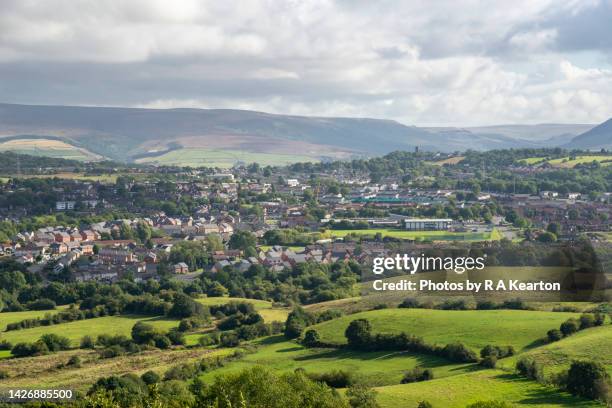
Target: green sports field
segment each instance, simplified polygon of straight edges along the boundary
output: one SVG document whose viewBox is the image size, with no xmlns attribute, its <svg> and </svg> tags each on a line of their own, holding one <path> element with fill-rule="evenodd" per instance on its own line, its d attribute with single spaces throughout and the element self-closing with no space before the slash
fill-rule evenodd
<svg viewBox="0 0 612 408">
<path fill-rule="evenodd" d="M 423 309 L 383 309 L 349 315 L 313 326 L 319 333 L 322 340 L 339 344 L 345 343 L 344 332 L 352 320 L 363 318 L 370 320 L 373 333 L 396 333 L 403 332 L 422 337 L 426 342 L 442 345 L 458 341 L 477 351 L 488 344 L 502 346 L 511 345 L 518 351 L 537 345 L 539 339 L 544 338 L 549 329 L 558 328 L 560 324 L 569 318 L 579 316 L 574 313 L 569 313 L 511 310 L 478 310 L 454 311 Z"/>
<path fill-rule="evenodd" d="M 498 230 L 494 229 L 490 232 L 460 232 L 438 231 L 410 231 L 399 229 L 359 229 L 355 230 L 326 230 L 321 236 L 329 238 L 335 237 L 342 238 L 349 234 L 364 235 L 373 235 L 380 233 L 384 237 L 389 237 L 412 240 L 449 241 L 481 241 L 500 240 L 502 237 Z"/>
</svg>

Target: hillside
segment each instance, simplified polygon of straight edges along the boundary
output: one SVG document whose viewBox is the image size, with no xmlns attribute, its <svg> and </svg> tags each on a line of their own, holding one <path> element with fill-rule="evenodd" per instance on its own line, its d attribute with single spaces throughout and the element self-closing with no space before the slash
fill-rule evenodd
<svg viewBox="0 0 612 408">
<path fill-rule="evenodd" d="M 523 147 L 538 147 L 549 142 L 542 142 L 542 138 L 577 134 L 582 125 L 554 125 L 526 130 L 529 126 L 508 130 L 508 127 L 459 129 L 453 128 L 420 128 L 399 123 L 395 121 L 363 118 L 336 118 L 281 115 L 252 111 L 221 109 L 154 109 L 98 107 L 48 106 L 0 104 L 0 149 L 56 156 L 63 151 L 68 157 L 89 160 L 105 157 L 116 160 L 178 165 L 230 167 L 236 163 L 257 161 L 266 164 L 284 164 L 299 161 L 349 158 L 384 154 L 396 150 L 412 150 L 416 147 L 426 150 L 453 151 L 471 149 L 481 150 Z"/>
<path fill-rule="evenodd" d="M 566 147 L 570 148 L 587 149 L 599 149 L 603 148 L 607 149 L 612 148 L 612 118 L 582 134 L 578 135 L 569 142 Z"/>
</svg>

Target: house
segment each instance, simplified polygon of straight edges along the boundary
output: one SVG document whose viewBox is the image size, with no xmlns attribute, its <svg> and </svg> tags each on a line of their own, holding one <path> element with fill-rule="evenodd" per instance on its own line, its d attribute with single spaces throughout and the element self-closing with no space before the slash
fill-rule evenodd
<svg viewBox="0 0 612 408">
<path fill-rule="evenodd" d="M 52 254 L 63 254 L 68 252 L 68 247 L 65 243 L 61 242 L 54 242 L 49 246 Z"/>
<path fill-rule="evenodd" d="M 81 240 L 84 241 L 92 241 L 100 239 L 100 234 L 91 230 L 83 230 L 85 231 L 81 231 Z"/>
<path fill-rule="evenodd" d="M 59 232 L 54 233 L 54 238 L 56 242 L 64 243 L 72 241 L 71 240 L 71 235 L 65 232 L 61 231 Z"/>
<path fill-rule="evenodd" d="M 174 265 L 174 273 L 177 274 L 185 274 L 189 272 L 189 268 L 187 264 L 183 262 L 180 262 Z"/>
<path fill-rule="evenodd" d="M 156 263 L 157 261 L 157 254 L 154 252 L 149 252 L 145 255 L 144 260 L 147 264 Z"/>
</svg>

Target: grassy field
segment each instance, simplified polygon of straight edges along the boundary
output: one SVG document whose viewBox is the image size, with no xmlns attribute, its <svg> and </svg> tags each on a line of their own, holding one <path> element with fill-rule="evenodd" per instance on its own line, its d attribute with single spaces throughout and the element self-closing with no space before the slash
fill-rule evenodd
<svg viewBox="0 0 612 408">
<path fill-rule="evenodd" d="M 185 148 L 169 152 L 160 156 L 143 158 L 136 161 L 139 163 L 153 163 L 161 165 L 172 165 L 197 167 L 206 166 L 211 167 L 230 168 L 239 162 L 250 163 L 256 162 L 263 166 L 268 165 L 284 165 L 296 162 L 319 161 L 316 158 L 304 155 L 299 155 L 259 153 L 235 150 L 222 150 L 202 148 Z"/>
<path fill-rule="evenodd" d="M 570 160 L 570 157 L 565 157 L 553 159 L 549 159 L 545 157 L 533 157 L 520 160 L 520 162 L 530 165 L 546 162 L 555 167 L 569 168 L 573 168 L 578 164 L 590 163 L 594 161 L 600 162 L 604 165 L 608 165 L 612 164 L 612 155 L 584 155 L 582 156 L 576 156 L 575 159 Z"/>
<path fill-rule="evenodd" d="M 26 319 L 30 319 L 41 318 L 48 314 L 54 314 L 66 308 L 66 306 L 59 306 L 54 310 L 33 311 L 13 312 L 8 312 L 0 313 L 0 331 L 3 332 L 8 324 L 18 322 Z M 2 335 L 0 333 L 0 338 Z"/>
<path fill-rule="evenodd" d="M 37 340 L 42 334 L 53 333 L 64 336 L 69 338 L 74 346 L 78 346 L 80 340 L 84 335 L 96 336 L 103 334 L 109 334 L 113 335 L 120 334 L 130 336 L 131 330 L 136 322 L 141 321 L 151 324 L 156 327 L 163 330 L 167 330 L 178 325 L 178 321 L 159 317 L 126 315 L 122 316 L 111 316 L 89 319 L 49 326 L 42 326 L 28 329 L 3 332 L 0 335 L 0 340 L 7 340 L 14 344 L 21 342 L 31 342 Z"/>
<path fill-rule="evenodd" d="M 452 342 L 459 341 L 472 348 L 478 350 L 488 344 L 501 346 L 512 345 L 518 351 L 537 345 L 539 339 L 545 337 L 547 330 L 558 327 L 564 320 L 578 315 L 571 313 L 507 310 L 484 310 L 450 311 L 426 309 L 384 309 L 349 315 L 313 326 L 318 330 L 322 340 L 337 343 L 345 343 L 344 331 L 352 320 L 363 318 L 369 319 L 374 333 L 398 333 L 403 331 L 410 334 L 423 337 L 426 342 L 443 345 Z"/>
<path fill-rule="evenodd" d="M 204 358 L 222 356 L 231 353 L 233 349 L 225 349 L 211 350 L 199 348 L 190 349 L 151 350 L 136 354 L 107 359 L 99 359 L 97 351 L 85 350 L 73 350 L 36 357 L 15 359 L 0 361 L 0 369 L 8 373 L 11 377 L 2 380 L 2 387 L 37 388 L 68 388 L 79 391 L 84 392 L 100 377 L 133 373 L 140 375 L 147 371 L 152 370 L 161 375 L 172 366 L 180 363 L 193 362 Z M 74 355 L 81 357 L 82 364 L 81 368 L 59 367 L 64 364 Z"/>
<path fill-rule="evenodd" d="M 598 361 L 605 365 L 609 373 L 612 375 L 612 325 L 608 323 L 603 326 L 587 329 L 559 341 L 545 345 L 529 351 L 525 355 L 531 357 L 542 364 L 545 375 L 558 372 L 568 368 L 572 360 L 591 360 Z M 513 367 L 518 357 L 501 361 L 503 367 Z"/>
<path fill-rule="evenodd" d="M 415 408 L 419 402 L 425 400 L 431 403 L 434 407 L 457 408 L 463 408 L 467 405 L 477 401 L 498 400 L 506 401 L 517 407 L 557 408 L 566 407 L 599 407 L 604 405 L 571 396 L 567 393 L 537 383 L 500 370 L 483 370 L 424 382 L 401 385 L 396 385 L 377 388 L 378 394 L 378 401 L 383 408 Z"/>
<path fill-rule="evenodd" d="M 253 304 L 258 313 L 263 317 L 265 322 L 280 321 L 284 322 L 285 321 L 290 310 L 287 308 L 279 308 L 273 307 L 272 302 L 256 299 L 255 299 L 224 297 L 209 297 L 205 298 L 200 298 L 196 300 L 202 304 L 207 306 L 225 304 L 231 302 L 245 302 Z"/>
<path fill-rule="evenodd" d="M 456 157 L 452 157 L 445 159 L 441 160 L 428 163 L 439 166 L 442 166 L 446 164 L 452 165 L 460 163 L 465 157 L 466 156 L 454 156 Z"/>
<path fill-rule="evenodd" d="M 218 375 L 237 371 L 257 365 L 261 365 L 279 371 L 293 371 L 298 368 L 304 368 L 307 372 L 320 373 L 335 370 L 341 370 L 348 371 L 363 378 L 370 383 L 377 385 L 399 384 L 404 372 L 417 366 L 429 367 L 434 370 L 436 376 L 440 378 L 465 372 L 474 369 L 473 365 L 465 364 L 449 364 L 445 359 L 411 353 L 389 352 L 359 352 L 346 350 L 326 349 L 308 349 L 292 341 L 288 341 L 282 336 L 272 336 L 272 337 L 256 340 L 252 344 L 258 347 L 257 351 L 220 369 L 205 373 L 202 377 L 206 382 Z"/>
<path fill-rule="evenodd" d="M 494 228 L 492 232 L 460 232 L 438 231 L 409 231 L 401 229 L 360 229 L 356 230 L 327 230 L 322 234 L 323 238 L 342 238 L 349 234 L 364 235 L 374 235 L 379 233 L 384 236 L 402 239 L 415 240 L 420 239 L 434 241 L 481 241 L 500 240 L 502 237 L 498 230 Z"/>
<path fill-rule="evenodd" d="M 2 142 L 0 138 L 0 151 L 11 151 L 16 153 L 37 156 L 42 156 L 75 160 L 86 161 L 98 160 L 102 157 L 86 150 L 69 144 L 60 140 L 44 139 L 19 139 Z"/>
</svg>

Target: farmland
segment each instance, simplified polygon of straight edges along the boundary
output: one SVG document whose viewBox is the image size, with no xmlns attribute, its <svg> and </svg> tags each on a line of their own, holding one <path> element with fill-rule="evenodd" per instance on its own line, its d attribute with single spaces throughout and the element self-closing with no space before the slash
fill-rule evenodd
<svg viewBox="0 0 612 408">
<path fill-rule="evenodd" d="M 256 162 L 262 165 L 282 165 L 289 164 L 294 162 L 317 161 L 314 157 L 296 154 L 276 154 L 253 152 L 238 150 L 232 150 L 212 149 L 194 147 L 174 150 L 159 156 L 149 157 L 137 159 L 137 163 L 153 163 L 161 165 L 170 165 L 194 167 L 200 167 L 205 166 L 209 167 L 230 168 L 239 163 L 251 163 Z"/>
<path fill-rule="evenodd" d="M 385 309 L 358 313 L 315 325 L 324 342 L 345 343 L 344 332 L 350 321 L 361 318 L 369 319 L 374 333 L 396 333 L 403 332 L 423 337 L 426 342 L 444 345 L 453 342 L 458 341 L 476 350 L 490 344 L 501 346 L 512 345 L 518 351 L 531 347 L 546 335 L 547 330 L 558 327 L 561 323 L 577 314 L 567 313 L 510 310 L 450 311 L 426 309 Z"/>
<path fill-rule="evenodd" d="M 48 314 L 53 314 L 65 308 L 61 306 L 53 310 L 30 311 L 14 312 L 6 312 L 0 313 L 0 331 L 4 331 L 7 325 L 11 323 L 15 323 L 27 319 L 32 319 L 41 318 Z"/>
<path fill-rule="evenodd" d="M 263 317 L 265 322 L 279 321 L 284 322 L 286 319 L 290 309 L 279 307 L 273 307 L 272 303 L 264 300 L 240 298 L 224 297 L 208 297 L 206 298 L 200 298 L 196 300 L 202 304 L 208 306 L 224 304 L 231 302 L 244 302 L 253 304 L 257 312 Z"/>
<path fill-rule="evenodd" d="M 136 322 L 141 321 L 148 323 L 160 329 L 167 330 L 178 325 L 176 320 L 168 319 L 157 317 L 149 317 L 129 315 L 122 316 L 111 316 L 88 319 L 48 326 L 41 326 L 27 329 L 4 332 L 0 335 L 0 339 L 9 341 L 14 344 L 21 342 L 31 342 L 37 340 L 42 334 L 52 333 L 64 336 L 70 339 L 73 346 L 78 346 L 80 340 L 84 335 L 96 336 L 103 334 L 117 335 L 119 334 L 129 336 L 132 328 Z"/>
<path fill-rule="evenodd" d="M 579 164 L 590 163 L 594 161 L 599 162 L 606 166 L 612 164 L 612 156 L 608 155 L 581 155 L 574 158 L 568 156 L 560 158 L 551 159 L 544 157 L 533 157 L 521 160 L 521 162 L 531 165 L 547 163 L 554 167 L 567 168 L 572 168 Z"/>
<path fill-rule="evenodd" d="M 99 160 L 101 157 L 82 148 L 77 147 L 60 140 L 48 139 L 29 139 L 14 139 L 2 142 L 0 138 L 0 151 L 10 151 L 21 154 L 26 154 L 36 156 L 42 156 L 60 158 L 83 161 Z"/>
</svg>

